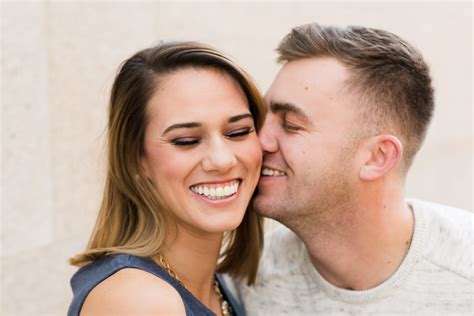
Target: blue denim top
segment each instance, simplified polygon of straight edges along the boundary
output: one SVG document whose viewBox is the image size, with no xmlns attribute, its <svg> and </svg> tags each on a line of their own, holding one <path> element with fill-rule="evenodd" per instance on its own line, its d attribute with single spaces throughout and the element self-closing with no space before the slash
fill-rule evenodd
<svg viewBox="0 0 474 316">
<path fill-rule="evenodd" d="M 175 279 L 168 274 L 162 267 L 149 258 L 141 257 L 125 254 L 115 254 L 106 256 L 98 260 L 79 269 L 73 276 L 70 281 L 73 292 L 73 299 L 68 311 L 68 316 L 79 316 L 83 304 L 87 296 L 95 286 L 119 270 L 126 268 L 134 268 L 142 270 L 152 274 L 158 277 L 173 286 L 182 298 L 187 316 L 215 316 L 215 314 L 205 306 Z M 235 316 L 246 316 L 243 309 L 232 296 L 225 285 L 224 281 L 220 275 L 216 274 L 217 279 L 222 293 L 225 299 L 230 305 Z"/>
</svg>

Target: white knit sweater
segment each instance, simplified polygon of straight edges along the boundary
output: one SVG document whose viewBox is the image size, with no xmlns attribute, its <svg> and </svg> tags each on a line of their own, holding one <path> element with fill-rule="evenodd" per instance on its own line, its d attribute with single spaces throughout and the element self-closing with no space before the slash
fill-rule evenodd
<svg viewBox="0 0 474 316">
<path fill-rule="evenodd" d="M 282 226 L 266 237 L 265 248 L 255 287 L 250 287 L 237 283 L 237 295 L 243 302 L 248 315 L 386 315 L 473 315 L 473 290 L 474 280 L 472 267 L 473 259 L 473 214 L 467 211 L 415 200 L 408 201 L 414 211 L 415 225 L 412 243 L 403 262 L 391 278 L 374 288 L 362 291 L 354 291 L 337 288 L 325 280 L 314 268 L 304 245 L 294 233 Z"/>
</svg>

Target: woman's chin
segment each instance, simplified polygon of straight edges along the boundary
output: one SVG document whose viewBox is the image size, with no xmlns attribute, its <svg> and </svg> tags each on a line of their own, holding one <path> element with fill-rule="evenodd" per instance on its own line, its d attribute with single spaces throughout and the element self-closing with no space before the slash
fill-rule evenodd
<svg viewBox="0 0 474 316">
<path fill-rule="evenodd" d="M 243 215 L 241 216 L 235 216 L 223 218 L 218 219 L 213 222 L 209 222 L 205 229 L 207 231 L 210 233 L 221 233 L 230 231 L 234 230 L 241 224 L 243 219 Z M 212 219 L 209 219 L 209 221 L 212 221 Z"/>
</svg>

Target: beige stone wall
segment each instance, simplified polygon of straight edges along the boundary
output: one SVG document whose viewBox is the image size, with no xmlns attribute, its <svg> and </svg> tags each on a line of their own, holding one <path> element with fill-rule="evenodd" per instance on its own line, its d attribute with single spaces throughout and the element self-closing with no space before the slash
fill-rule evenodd
<svg viewBox="0 0 474 316">
<path fill-rule="evenodd" d="M 328 24 L 359 24 L 391 30 L 412 42 L 423 52 L 432 69 L 435 83 L 437 107 L 434 120 L 424 147 L 413 167 L 408 183 L 407 195 L 472 209 L 472 7 L 470 3 L 373 3 L 269 2 L 227 3 L 193 2 L 186 3 L 123 1 L 50 1 L 1 1 L 1 84 L 2 110 L 1 114 L 2 174 L 1 256 L 2 288 L 1 315 L 64 315 L 71 297 L 68 281 L 75 269 L 67 265 L 67 258 L 84 247 L 95 218 L 101 192 L 103 171 L 105 111 L 110 86 L 119 63 L 139 49 L 155 44 L 161 39 L 189 39 L 207 42 L 227 52 L 254 76 L 264 92 L 278 69 L 273 50 L 281 38 L 294 26 L 312 21 Z"/>
</svg>

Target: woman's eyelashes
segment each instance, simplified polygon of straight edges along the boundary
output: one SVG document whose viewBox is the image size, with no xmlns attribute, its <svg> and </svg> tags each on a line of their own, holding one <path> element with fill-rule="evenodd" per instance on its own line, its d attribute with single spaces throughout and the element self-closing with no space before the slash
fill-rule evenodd
<svg viewBox="0 0 474 316">
<path fill-rule="evenodd" d="M 232 139 L 239 139 L 243 138 L 249 134 L 255 131 L 253 127 L 245 127 L 247 128 L 238 129 L 230 132 L 225 135 L 227 138 Z"/>
<path fill-rule="evenodd" d="M 171 144 L 175 145 L 176 146 L 190 146 L 194 145 L 199 144 L 201 140 L 198 138 L 184 137 L 182 138 L 178 138 L 171 140 Z"/>
<path fill-rule="evenodd" d="M 196 145 L 202 142 L 203 137 L 181 137 L 170 140 L 172 141 L 169 142 L 173 145 L 181 147 L 191 147 Z M 256 128 L 252 127 L 245 127 L 247 128 L 242 128 L 230 131 L 230 132 L 223 134 L 225 138 L 232 140 L 239 140 L 243 139 L 248 135 L 254 132 Z"/>
</svg>

